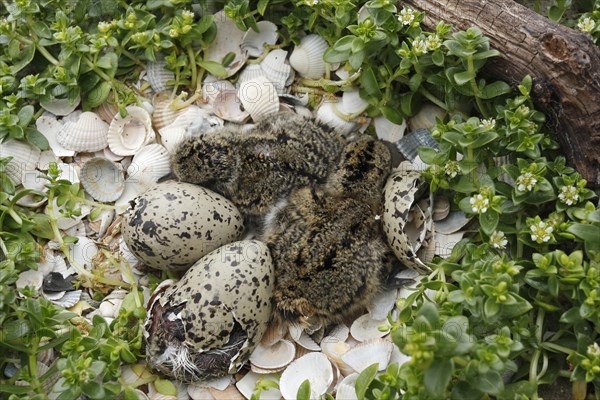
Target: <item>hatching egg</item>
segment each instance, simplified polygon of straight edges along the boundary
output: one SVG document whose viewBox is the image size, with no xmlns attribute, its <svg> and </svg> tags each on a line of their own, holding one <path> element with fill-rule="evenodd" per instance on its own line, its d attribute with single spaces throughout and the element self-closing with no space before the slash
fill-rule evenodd
<svg viewBox="0 0 600 400">
<path fill-rule="evenodd" d="M 210 379 L 239 371 L 265 333 L 271 314 L 271 299 L 273 288 L 273 264 L 268 248 L 259 240 L 240 241 L 223 246 L 200 259 L 175 283 L 165 281 L 155 291 L 148 303 L 148 312 L 144 327 L 147 360 L 151 366 L 168 376 L 184 382 L 191 382 Z"/>
<path fill-rule="evenodd" d="M 130 251 L 145 264 L 155 269 L 179 271 L 185 270 L 200 258 L 223 245 L 239 239 L 244 227 L 242 216 L 233 203 L 215 192 L 193 184 L 171 181 L 167 181 L 154 186 L 135 199 L 127 214 L 123 229 L 123 237 Z"/>
</svg>

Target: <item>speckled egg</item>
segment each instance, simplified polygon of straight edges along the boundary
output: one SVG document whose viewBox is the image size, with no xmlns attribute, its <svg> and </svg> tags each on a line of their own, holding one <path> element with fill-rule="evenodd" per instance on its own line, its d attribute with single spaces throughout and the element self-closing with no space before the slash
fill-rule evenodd
<svg viewBox="0 0 600 400">
<path fill-rule="evenodd" d="M 196 262 L 177 283 L 163 282 L 155 291 L 148 303 L 148 312 L 144 327 L 144 336 L 146 344 L 146 354 L 149 365 L 168 376 L 184 382 L 191 382 L 210 379 L 239 371 L 265 333 L 271 314 L 271 299 L 273 288 L 273 265 L 268 248 L 262 242 L 251 240 L 232 243 L 219 248 Z"/>
<path fill-rule="evenodd" d="M 392 171 L 388 179 L 384 188 L 384 209 L 382 217 L 383 229 L 385 235 L 388 243 L 399 260 L 408 267 L 423 273 L 430 270 L 419 258 L 411 242 L 410 232 L 407 228 L 409 221 L 409 214 L 415 200 L 423 190 L 425 186 L 419 171 L 415 169 L 412 163 L 407 161 L 402 163 Z"/>
<path fill-rule="evenodd" d="M 171 181 L 167 181 L 156 185 L 135 199 L 127 214 L 122 230 L 124 240 L 131 252 L 145 264 L 156 269 L 176 271 L 184 270 L 205 255 L 225 244 L 238 240 L 244 229 L 243 218 L 233 203 L 217 193 L 193 184 Z"/>
</svg>

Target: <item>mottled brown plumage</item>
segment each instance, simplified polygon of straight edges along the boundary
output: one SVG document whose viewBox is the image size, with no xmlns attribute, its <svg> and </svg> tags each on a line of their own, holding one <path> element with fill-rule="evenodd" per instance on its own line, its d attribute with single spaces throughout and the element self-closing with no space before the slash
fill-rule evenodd
<svg viewBox="0 0 600 400">
<path fill-rule="evenodd" d="M 365 307 L 382 286 L 391 269 L 385 254 L 390 252 L 381 235 L 379 216 L 381 205 L 382 187 L 391 168 L 390 153 L 386 146 L 373 138 L 364 137 L 345 147 L 338 165 L 325 184 L 319 187 L 305 187 L 294 191 L 285 202 L 281 204 L 267 224 L 263 238 L 270 250 L 274 261 L 276 278 L 274 294 L 275 309 L 282 318 L 309 328 L 335 323 Z"/>
<path fill-rule="evenodd" d="M 259 121 L 250 132 L 242 132 L 238 127 L 226 127 L 201 136 L 184 141 L 177 149 L 173 157 L 173 169 L 176 176 L 182 181 L 198 184 L 214 190 L 229 199 L 237 206 L 244 216 L 253 221 L 259 221 L 281 197 L 289 194 L 294 188 L 324 182 L 332 166 L 336 164 L 340 152 L 344 145 L 343 139 L 328 128 L 310 119 L 291 113 L 279 113 Z"/>
</svg>

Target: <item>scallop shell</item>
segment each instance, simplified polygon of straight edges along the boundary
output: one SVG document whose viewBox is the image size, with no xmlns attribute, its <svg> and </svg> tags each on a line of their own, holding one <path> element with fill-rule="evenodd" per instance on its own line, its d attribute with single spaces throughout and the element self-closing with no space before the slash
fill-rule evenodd
<svg viewBox="0 0 600 400">
<path fill-rule="evenodd" d="M 361 113 L 365 111 L 369 106 L 368 102 L 361 98 L 359 92 L 358 88 L 354 88 L 344 92 L 341 98 L 341 105 L 340 109 L 343 113 L 351 115 L 356 115 Z"/>
<path fill-rule="evenodd" d="M 337 114 L 343 114 L 338 111 L 341 100 L 338 97 L 333 99 L 327 99 L 322 102 L 316 112 L 316 116 L 317 120 L 331 127 L 341 134 L 347 136 L 358 129 L 359 125 L 357 123 L 346 120 L 341 117 Z"/>
<path fill-rule="evenodd" d="M 321 342 L 321 347 L 322 353 L 326 355 L 340 370 L 344 375 L 346 375 L 354 372 L 354 370 L 344 363 L 341 358 L 343 354 L 350 350 L 351 346 L 347 343 L 334 336 L 325 336 Z"/>
<path fill-rule="evenodd" d="M 238 88 L 241 83 L 252 80 L 260 76 L 265 76 L 264 72 L 259 64 L 250 64 L 245 67 L 241 72 L 238 79 L 237 84 Z"/>
<path fill-rule="evenodd" d="M 101 119 L 96 113 L 90 112 L 83 112 L 75 122 L 71 121 L 65 122 L 62 128 L 58 133 L 57 138 L 58 143 L 67 150 L 72 150 L 80 152 L 92 152 L 101 150 L 107 146 L 108 124 Z"/>
<path fill-rule="evenodd" d="M 120 164 L 108 160 L 104 158 L 96 157 L 86 162 L 81 169 L 81 173 L 80 180 L 85 190 L 96 200 L 103 202 L 112 202 L 118 199 L 124 191 L 124 175 L 123 170 Z"/>
<path fill-rule="evenodd" d="M 436 117 L 442 119 L 446 116 L 446 111 L 439 107 L 435 105 L 430 103 L 425 103 L 421 108 L 416 114 L 409 119 L 409 124 L 412 130 L 415 131 L 421 129 L 429 129 L 436 125 Z"/>
<path fill-rule="evenodd" d="M 375 320 L 387 320 L 388 314 L 394 307 L 397 296 L 397 289 L 389 289 L 391 290 L 386 290 L 379 293 L 373 298 L 371 302 L 367 307 L 369 311 L 371 318 Z"/>
<path fill-rule="evenodd" d="M 152 88 L 155 93 L 163 92 L 172 88 L 172 83 L 168 82 L 175 80 L 175 75 L 173 71 L 168 70 L 166 67 L 167 63 L 163 60 L 155 62 L 148 62 L 146 69 L 146 79 Z"/>
<path fill-rule="evenodd" d="M 222 390 L 218 390 L 213 388 L 208 389 L 215 400 L 244 400 L 243 396 L 233 384 L 230 384 L 228 387 Z M 201 399 L 204 400 L 206 399 Z"/>
<path fill-rule="evenodd" d="M 237 381 L 236 386 L 240 392 L 246 399 L 250 399 L 255 390 L 256 384 L 259 380 L 270 380 L 276 383 L 279 383 L 279 377 L 274 374 L 258 374 L 251 371 L 244 375 L 241 379 Z M 278 388 L 269 387 L 268 390 L 261 391 L 260 398 L 262 400 L 281 400 L 281 393 Z"/>
<path fill-rule="evenodd" d="M 58 178 L 60 180 L 67 180 L 72 183 L 76 183 L 80 182 L 78 169 L 75 165 L 64 163 L 57 163 L 57 167 L 60 171 Z"/>
<path fill-rule="evenodd" d="M 286 334 L 288 330 L 286 325 L 278 321 L 271 321 L 267 330 L 263 335 L 260 343 L 264 346 L 270 346 L 281 340 Z"/>
<path fill-rule="evenodd" d="M 280 390 L 284 399 L 289 400 L 295 400 L 300 386 L 307 378 L 310 383 L 310 398 L 315 399 L 319 398 L 326 392 L 334 377 L 332 365 L 325 355 L 321 353 L 309 353 L 297 359 L 288 366 L 281 376 L 280 381 Z"/>
<path fill-rule="evenodd" d="M 343 361 L 357 372 L 360 373 L 366 368 L 375 363 L 378 363 L 378 370 L 381 371 L 386 369 L 389 363 L 394 344 L 384 339 L 377 339 L 362 343 L 352 348 L 341 357 Z"/>
<path fill-rule="evenodd" d="M 111 123 L 108 132 L 108 144 L 111 151 L 117 155 L 127 156 L 136 154 L 141 148 L 155 140 L 155 134 L 152 128 L 150 114 L 143 108 L 136 106 L 128 106 L 126 109 L 128 113 L 127 117 L 122 117 L 118 114 Z"/>
<path fill-rule="evenodd" d="M 127 168 L 128 180 L 135 181 L 147 187 L 151 186 L 164 176 L 171 172 L 170 158 L 168 150 L 164 146 L 157 144 L 151 144 L 144 147 L 134 156 L 131 165 Z"/>
<path fill-rule="evenodd" d="M 82 292 L 81 290 L 70 291 L 64 292 L 64 295 L 57 299 L 49 300 L 54 304 L 64 308 L 68 308 L 73 306 L 80 300 Z"/>
<path fill-rule="evenodd" d="M 393 123 L 383 116 L 378 117 L 374 118 L 374 125 L 377 137 L 381 140 L 385 140 L 390 142 L 395 143 L 403 137 L 407 127 L 405 119 L 400 125 Z"/>
<path fill-rule="evenodd" d="M 301 39 L 300 44 L 295 47 L 289 59 L 290 65 L 303 77 L 310 79 L 317 79 L 323 76 L 326 71 L 326 64 L 323 58 L 323 56 L 328 47 L 327 41 L 321 37 L 315 34 L 310 34 Z"/>
<path fill-rule="evenodd" d="M 290 65 L 286 61 L 288 52 L 280 49 L 275 49 L 268 53 L 260 63 L 260 67 L 266 78 L 272 82 L 276 88 L 278 94 L 284 94 L 286 86 L 291 85 L 293 78 L 293 71 Z"/>
<path fill-rule="evenodd" d="M 237 92 L 234 90 L 232 91 L 222 91 L 217 94 L 213 103 L 213 110 L 216 115 L 224 120 L 236 123 L 244 123 L 251 115 L 246 111 L 241 109 L 241 103 L 237 96 Z"/>
<path fill-rule="evenodd" d="M 222 92 L 236 92 L 236 88 L 230 81 L 226 80 L 220 80 L 212 75 L 208 75 L 203 81 L 202 90 L 203 101 L 207 102 L 209 104 L 213 104 L 218 95 Z"/>
<path fill-rule="evenodd" d="M 79 95 L 71 101 L 70 99 L 60 99 L 54 98 L 48 99 L 42 98 L 40 101 L 40 106 L 46 110 L 57 116 L 65 116 L 73 112 L 79 105 L 81 101 L 81 97 Z"/>
<path fill-rule="evenodd" d="M 57 163 L 60 161 L 52 150 L 46 150 L 41 152 L 40 157 L 40 158 L 37 163 L 37 167 L 39 170 L 46 171 L 48 170 L 51 163 Z"/>
<path fill-rule="evenodd" d="M 146 186 L 140 183 L 136 180 L 134 180 L 127 178 L 124 183 L 124 190 L 121 196 L 115 201 L 115 205 L 117 214 L 123 214 L 130 206 L 130 202 L 143 193 L 148 189 Z"/>
<path fill-rule="evenodd" d="M 246 61 L 248 56 L 244 50 L 243 52 L 240 46 L 246 33 L 238 28 L 234 22 L 225 15 L 224 10 L 214 14 L 214 19 L 218 24 L 217 34 L 214 40 L 204 52 L 204 60 L 221 63 L 227 54 L 231 53 L 236 54 L 234 58 L 225 68 L 227 72 L 227 78 L 236 73 L 242 67 Z"/>
<path fill-rule="evenodd" d="M 464 231 L 460 231 L 449 234 L 446 234 L 435 232 L 435 244 L 434 249 L 436 254 L 443 258 L 449 257 L 454 247 L 464 236 L 465 232 Z"/>
<path fill-rule="evenodd" d="M 371 314 L 368 313 L 361 316 L 355 320 L 352 324 L 350 328 L 350 332 L 353 338 L 361 342 L 367 341 L 373 339 L 380 338 L 386 335 L 389 331 L 389 330 L 381 332 L 378 328 L 383 325 L 388 325 L 387 319 L 376 320 L 372 318 Z"/>
<path fill-rule="evenodd" d="M 191 384 L 187 388 L 187 393 L 189 397 L 193 400 L 214 400 L 214 396 L 211 395 L 210 388 Z"/>
<path fill-rule="evenodd" d="M 319 345 L 298 325 L 290 325 L 289 328 L 290 337 L 299 345 L 304 348 L 308 350 L 315 351 L 320 351 L 321 349 Z"/>
<path fill-rule="evenodd" d="M 173 107 L 174 101 L 170 97 L 170 93 L 160 93 L 155 96 L 153 104 L 154 108 L 152 115 L 152 123 L 155 129 L 159 130 L 169 125 L 174 122 L 177 117 L 185 111 L 185 109 L 179 109 L 175 110 Z"/>
<path fill-rule="evenodd" d="M 432 213 L 432 217 L 433 221 L 440 221 L 444 219 L 449 215 L 450 209 L 450 203 L 448 197 L 444 196 L 437 196 L 434 201 Z"/>
<path fill-rule="evenodd" d="M 403 136 L 400 140 L 396 142 L 396 146 L 406 159 L 416 164 L 414 161 L 418 159 L 418 148 L 422 146 L 431 147 L 437 149 L 439 148 L 436 141 L 427 129 L 419 129 L 407 135 Z"/>
<path fill-rule="evenodd" d="M 56 156 L 57 157 L 69 157 L 74 155 L 75 151 L 66 149 L 61 145 L 60 145 L 57 138 L 59 133 L 63 127 L 63 122 L 59 121 L 54 115 L 47 113 L 43 113 L 36 121 L 36 128 L 48 141 L 50 147 Z"/>
<path fill-rule="evenodd" d="M 12 157 L 12 160 L 6 165 L 5 172 L 14 184 L 21 184 L 22 180 L 24 174 L 35 171 L 39 159 L 41 155 L 41 151 L 37 148 L 27 143 L 12 139 L 4 142 L 0 143 L 0 157 Z"/>
<path fill-rule="evenodd" d="M 251 57 L 259 57 L 264 52 L 264 45 L 275 45 L 279 36 L 277 32 L 277 27 L 273 22 L 267 21 L 260 21 L 256 23 L 259 33 L 250 28 L 244 35 L 240 45 L 241 49 L 247 53 Z"/>
<path fill-rule="evenodd" d="M 252 365 L 258 367 L 263 370 L 269 370 L 276 372 L 282 369 L 294 360 L 296 349 L 294 344 L 287 340 L 283 339 L 269 346 L 265 346 L 261 344 L 257 346 L 251 355 L 249 360 Z"/>
<path fill-rule="evenodd" d="M 203 132 L 211 128 L 210 114 L 207 111 L 196 106 L 189 106 L 170 124 L 159 131 L 161 142 L 166 149 L 171 152 L 174 151 L 178 144 L 186 138 L 192 135 L 192 132 Z"/>
<path fill-rule="evenodd" d="M 267 115 L 278 113 L 279 107 L 279 99 L 274 85 L 263 74 L 253 79 L 241 83 L 237 95 L 245 109 L 250 115 L 254 121 L 256 121 Z"/>
<path fill-rule="evenodd" d="M 435 228 L 436 232 L 440 234 L 444 234 L 448 235 L 454 233 L 458 231 L 468 224 L 471 220 L 471 218 L 468 218 L 464 212 L 460 210 L 452 211 L 442 220 L 436 221 Z"/>
<path fill-rule="evenodd" d="M 102 120 L 108 124 L 112 121 L 119 111 L 118 106 L 115 104 L 107 101 L 103 103 L 97 107 L 93 110 Z"/>
<path fill-rule="evenodd" d="M 31 270 L 27 270 L 20 273 L 16 282 L 15 281 L 15 286 L 19 289 L 26 288 L 24 287 L 30 286 L 37 290 L 41 289 L 43 281 L 43 273 L 40 271 Z"/>
<path fill-rule="evenodd" d="M 337 400 L 358 400 L 355 388 L 355 384 L 359 374 L 354 373 L 347 376 L 341 381 L 337 387 L 335 398 Z"/>
</svg>

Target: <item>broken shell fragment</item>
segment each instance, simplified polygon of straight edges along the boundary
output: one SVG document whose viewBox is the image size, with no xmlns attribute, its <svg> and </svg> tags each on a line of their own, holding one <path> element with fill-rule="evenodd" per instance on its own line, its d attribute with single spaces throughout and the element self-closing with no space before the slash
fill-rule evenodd
<svg viewBox="0 0 600 400">
<path fill-rule="evenodd" d="M 327 357 L 321 353 L 309 353 L 299 358 L 290 364 L 282 374 L 280 380 L 280 390 L 284 399 L 289 400 L 295 400 L 300 386 L 304 381 L 308 379 L 310 383 L 310 394 L 309 398 L 314 399 L 320 398 L 327 390 L 334 379 L 333 368 Z"/>
<path fill-rule="evenodd" d="M 386 331 L 380 331 L 379 327 L 383 325 L 388 325 L 388 321 L 386 319 L 378 320 L 373 319 L 370 313 L 367 313 L 356 319 L 352 324 L 350 328 L 350 332 L 353 338 L 361 342 L 364 342 L 373 339 L 380 338 L 386 335 L 389 331 L 389 329 Z"/>
<path fill-rule="evenodd" d="M 144 146 L 155 140 L 155 133 L 153 130 L 150 115 L 145 109 L 137 106 L 128 106 L 126 109 L 128 113 L 126 117 L 122 117 L 118 113 L 111 123 L 108 132 L 108 144 L 110 149 L 114 154 L 124 156 L 133 155 L 137 152 Z"/>
<path fill-rule="evenodd" d="M 342 114 L 338 111 L 340 102 L 340 98 L 335 98 L 333 99 L 325 99 L 316 111 L 316 119 L 334 129 L 343 136 L 348 136 L 358 128 L 358 124 L 345 119 L 340 116 Z"/>
<path fill-rule="evenodd" d="M 247 30 L 243 37 L 240 45 L 241 49 L 247 53 L 251 57 L 258 57 L 263 53 L 265 45 L 275 45 L 278 39 L 277 26 L 272 22 L 263 20 L 256 23 L 259 32 L 254 31 L 251 27 Z"/>
<path fill-rule="evenodd" d="M 293 361 L 296 353 L 296 349 L 294 344 L 287 340 L 283 339 L 269 346 L 265 346 L 260 343 L 255 349 L 249 359 L 252 366 L 256 366 L 263 370 L 270 370 L 274 372 L 279 371 Z"/>
<path fill-rule="evenodd" d="M 236 382 L 236 386 L 242 395 L 249 400 L 255 392 L 257 380 L 270 380 L 277 384 L 279 383 L 279 379 L 277 375 L 273 374 L 259 374 L 251 371 L 243 375 L 245 376 Z M 281 393 L 278 388 L 269 386 L 267 390 L 260 391 L 260 400 L 281 400 Z"/>
<path fill-rule="evenodd" d="M 15 185 L 21 184 L 23 175 L 35 171 L 38 160 L 40 159 L 41 151 L 28 143 L 27 143 L 13 139 L 0 143 L 0 158 L 11 157 L 13 158 L 6 166 L 4 171 Z"/>
<path fill-rule="evenodd" d="M 107 145 L 107 138 L 109 125 L 100 118 L 96 113 L 90 112 L 83 112 L 76 121 L 65 120 L 62 129 L 58 132 L 57 137 L 58 144 L 66 149 L 81 152 L 93 152 L 104 149 Z"/>
<path fill-rule="evenodd" d="M 104 158 L 97 157 L 91 159 L 85 163 L 81 169 L 80 176 L 81 183 L 86 191 L 96 200 L 102 202 L 112 202 L 118 199 L 124 191 L 124 173 L 120 164 L 108 160 Z"/>
<path fill-rule="evenodd" d="M 241 83 L 237 94 L 244 108 L 250 115 L 254 121 L 256 121 L 267 115 L 274 114 L 279 111 L 279 100 L 276 89 L 272 82 L 263 75 L 261 75 L 249 80 L 245 81 Z"/>
<path fill-rule="evenodd" d="M 71 99 L 67 98 L 61 99 L 55 98 L 53 97 L 49 99 L 43 98 L 40 101 L 40 106 L 46 110 L 57 116 L 65 116 L 72 113 L 79 105 L 82 98 L 78 95 L 75 99 Z"/>
<path fill-rule="evenodd" d="M 41 134 L 47 139 L 50 147 L 56 157 L 69 157 L 74 155 L 75 151 L 65 149 L 58 141 L 58 135 L 63 128 L 63 122 L 59 121 L 54 115 L 47 113 L 43 113 L 36 121 L 36 127 Z"/>
<path fill-rule="evenodd" d="M 132 161 L 127 169 L 128 179 L 133 180 L 146 187 L 150 187 L 158 181 L 162 177 L 171 172 L 170 159 L 169 153 L 164 146 L 157 144 L 150 144 L 145 146 L 134 156 Z"/>
<path fill-rule="evenodd" d="M 321 37 L 315 34 L 310 34 L 301 39 L 300 44 L 295 47 L 289 59 L 290 65 L 303 77 L 310 79 L 317 79 L 323 76 L 326 71 L 326 64 L 323 58 L 323 56 L 328 47 L 327 42 Z"/>
<path fill-rule="evenodd" d="M 443 119 L 446 114 L 445 110 L 435 105 L 430 103 L 425 103 L 421 108 L 416 114 L 409 119 L 409 124 L 412 130 L 415 131 L 421 129 L 429 129 L 436 125 L 436 118 Z"/>
<path fill-rule="evenodd" d="M 357 372 L 360 373 L 366 368 L 375 363 L 378 363 L 378 370 L 381 371 L 387 368 L 394 345 L 392 342 L 384 339 L 378 339 L 362 343 L 352 348 L 341 357 L 343 361 Z"/>
<path fill-rule="evenodd" d="M 288 86 L 292 83 L 293 77 L 293 71 L 290 65 L 286 61 L 288 52 L 280 49 L 275 49 L 268 53 L 260 64 L 260 67 L 263 72 L 265 77 L 274 84 L 278 94 L 284 94 L 286 86 Z"/>
<path fill-rule="evenodd" d="M 214 15 L 214 20 L 219 22 L 217 33 L 214 40 L 204 52 L 204 60 L 216 62 L 221 64 L 225 58 L 231 53 L 234 55 L 233 59 L 225 68 L 227 72 L 227 78 L 236 73 L 242 67 L 246 61 L 248 56 L 246 52 L 242 50 L 240 46 L 246 33 L 238 28 L 234 22 L 226 16 L 224 11 L 220 11 Z"/>
<path fill-rule="evenodd" d="M 148 62 L 146 69 L 146 79 L 152 88 L 155 93 L 163 92 L 170 89 L 172 85 L 171 81 L 175 80 L 175 75 L 173 71 L 168 70 L 166 67 L 167 63 L 163 60 L 155 62 Z"/>
<path fill-rule="evenodd" d="M 395 143 L 403 137 L 407 127 L 405 119 L 400 125 L 393 123 L 383 116 L 379 116 L 373 119 L 375 129 L 377 137 L 381 140 L 385 140 L 390 142 Z"/>
</svg>

